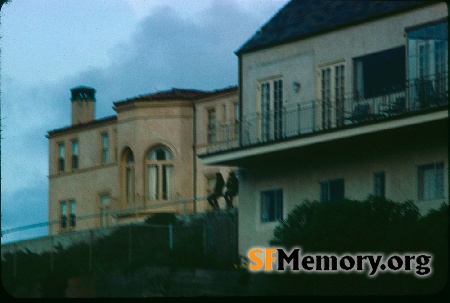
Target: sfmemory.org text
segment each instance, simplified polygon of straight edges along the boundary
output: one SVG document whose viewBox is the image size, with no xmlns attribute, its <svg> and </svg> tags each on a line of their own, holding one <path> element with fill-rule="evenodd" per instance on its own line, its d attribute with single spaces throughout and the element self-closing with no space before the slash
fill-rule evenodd
<svg viewBox="0 0 450 303">
<path fill-rule="evenodd" d="M 295 272 L 321 272 L 325 273 L 342 272 L 348 272 L 367 273 L 369 277 L 374 277 L 381 272 L 411 272 L 420 277 L 424 277 L 432 273 L 431 263 L 432 255 L 424 253 L 410 254 L 392 254 L 388 256 L 381 254 L 366 253 L 362 254 L 344 254 L 340 255 L 332 254 L 308 254 L 302 255 L 299 248 L 294 248 L 288 253 L 282 248 L 253 248 L 247 253 L 250 261 L 249 268 L 250 271 L 276 271 L 278 272 L 288 270 Z"/>
</svg>

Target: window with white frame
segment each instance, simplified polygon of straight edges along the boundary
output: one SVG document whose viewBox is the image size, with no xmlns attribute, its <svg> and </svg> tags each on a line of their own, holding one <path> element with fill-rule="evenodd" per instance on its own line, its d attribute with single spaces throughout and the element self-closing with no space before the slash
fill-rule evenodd
<svg viewBox="0 0 450 303">
<path fill-rule="evenodd" d="M 61 201 L 60 204 L 60 212 L 61 210 L 60 217 L 60 228 L 61 230 L 65 230 L 68 228 L 68 224 L 67 207 L 67 202 L 65 201 Z"/>
<path fill-rule="evenodd" d="M 424 165 L 418 167 L 418 197 L 420 201 L 426 200 L 430 200 L 444 198 L 444 166 L 443 162 L 439 162 L 441 163 L 436 163 Z"/>
<path fill-rule="evenodd" d="M 344 108 L 345 86 L 345 64 L 342 62 L 336 64 L 328 65 L 320 67 L 318 72 L 319 78 L 319 94 L 321 113 L 322 128 L 327 129 L 336 126 L 344 125 Z"/>
<path fill-rule="evenodd" d="M 65 148 L 64 143 L 58 143 L 58 171 L 60 172 L 64 172 L 65 168 Z"/>
<path fill-rule="evenodd" d="M 108 133 L 102 133 L 101 138 L 101 150 L 102 164 L 104 165 L 109 163 L 109 138 Z"/>
<path fill-rule="evenodd" d="M 345 196 L 344 179 L 336 179 L 332 180 L 328 180 L 320 183 L 320 192 L 321 202 L 334 202 L 343 201 L 345 198 Z"/>
<path fill-rule="evenodd" d="M 209 108 L 211 109 L 207 109 L 207 142 L 210 143 L 215 143 L 216 141 L 216 122 L 217 124 L 216 116 L 216 112 L 215 108 Z"/>
<path fill-rule="evenodd" d="M 422 26 L 409 29 L 406 30 L 407 37 L 408 59 L 408 76 L 410 101 L 413 106 L 424 107 L 437 105 L 441 102 L 447 102 L 448 98 L 448 20 L 441 20 L 434 23 L 429 23 Z"/>
<path fill-rule="evenodd" d="M 153 201 L 158 200 L 171 200 L 173 195 L 173 157 L 171 152 L 167 148 L 163 147 L 159 147 L 151 151 L 148 156 L 146 161 L 147 167 L 147 182 L 148 199 Z"/>
<path fill-rule="evenodd" d="M 109 224 L 109 216 L 108 212 L 110 209 L 110 196 L 109 194 L 105 194 L 100 196 L 100 221 L 101 227 L 107 227 Z"/>
<path fill-rule="evenodd" d="M 283 219 L 283 194 L 282 189 L 275 189 L 273 190 L 261 191 L 261 222 L 273 222 L 278 221 Z"/>
<path fill-rule="evenodd" d="M 274 79 L 260 82 L 259 84 L 260 96 L 260 140 L 265 141 L 281 138 L 283 134 L 283 79 Z"/>
<path fill-rule="evenodd" d="M 127 148 L 124 153 L 123 160 L 123 167 L 124 181 L 125 199 L 127 203 L 131 203 L 135 201 L 135 161 L 133 151 L 129 148 Z"/>
<path fill-rule="evenodd" d="M 69 220 L 70 228 L 73 229 L 76 227 L 76 212 L 75 205 L 76 207 L 75 200 L 69 200 L 70 214 Z"/>
<path fill-rule="evenodd" d="M 73 170 L 78 169 L 79 165 L 79 155 L 78 144 L 78 140 L 72 140 L 72 168 Z"/>
</svg>

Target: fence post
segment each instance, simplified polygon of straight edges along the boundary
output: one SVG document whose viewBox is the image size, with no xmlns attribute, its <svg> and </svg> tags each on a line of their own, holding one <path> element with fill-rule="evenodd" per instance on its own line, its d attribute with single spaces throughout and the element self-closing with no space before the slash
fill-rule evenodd
<svg viewBox="0 0 450 303">
<path fill-rule="evenodd" d="M 54 245 L 55 247 L 54 242 L 54 236 L 53 236 L 49 239 L 51 240 L 50 247 L 50 271 L 53 272 L 54 272 Z"/>
<path fill-rule="evenodd" d="M 93 260 L 92 261 L 93 257 L 92 255 L 93 253 L 92 245 L 93 247 L 93 231 L 92 228 L 89 232 L 90 237 L 89 238 L 89 261 L 88 259 L 89 272 L 92 272 Z"/>
<path fill-rule="evenodd" d="M 129 224 L 129 257 L 128 255 L 130 264 L 132 263 L 132 224 Z"/>
<path fill-rule="evenodd" d="M 205 257 L 207 254 L 207 224 L 208 223 L 204 222 L 202 228 L 203 226 L 203 251 Z"/>
<path fill-rule="evenodd" d="M 173 249 L 173 228 L 171 222 L 169 225 L 169 247 L 172 252 Z"/>
<path fill-rule="evenodd" d="M 186 204 L 186 200 L 184 200 L 183 203 L 183 220 L 185 224 L 187 221 L 187 217 Z"/>
<path fill-rule="evenodd" d="M 13 275 L 14 279 L 17 278 L 17 244 L 14 244 L 14 248 L 13 261 Z"/>
</svg>

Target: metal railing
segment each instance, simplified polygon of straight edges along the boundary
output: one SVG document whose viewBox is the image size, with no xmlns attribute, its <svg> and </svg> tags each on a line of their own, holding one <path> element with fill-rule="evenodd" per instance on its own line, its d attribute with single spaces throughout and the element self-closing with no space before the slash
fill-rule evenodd
<svg viewBox="0 0 450 303">
<path fill-rule="evenodd" d="M 280 110 L 275 110 L 244 116 L 242 121 L 232 121 L 225 123 L 218 123 L 216 130 L 215 142 L 209 142 L 205 153 L 211 153 L 231 150 L 242 147 L 251 146 L 267 142 L 275 142 L 289 138 L 367 123 L 381 121 L 394 117 L 398 117 L 429 110 L 448 107 L 448 81 L 447 72 L 430 77 L 408 80 L 404 88 L 398 88 L 370 94 L 365 94 L 361 92 L 345 95 L 339 97 L 298 102 L 283 106 Z"/>
</svg>

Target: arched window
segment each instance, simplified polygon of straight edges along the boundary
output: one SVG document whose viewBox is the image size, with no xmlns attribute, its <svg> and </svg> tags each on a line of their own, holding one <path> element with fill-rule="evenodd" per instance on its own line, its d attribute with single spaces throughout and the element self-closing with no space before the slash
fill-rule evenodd
<svg viewBox="0 0 450 303">
<path fill-rule="evenodd" d="M 173 158 L 171 153 L 166 147 L 160 147 L 150 151 L 146 161 L 147 169 L 147 195 L 148 199 L 153 201 L 162 200 L 172 200 L 173 184 Z"/>
<path fill-rule="evenodd" d="M 127 203 L 135 202 L 134 201 L 135 193 L 135 169 L 134 165 L 135 165 L 134 155 L 131 149 L 129 148 L 125 151 L 124 158 L 124 165 L 125 187 L 125 194 Z"/>
</svg>

